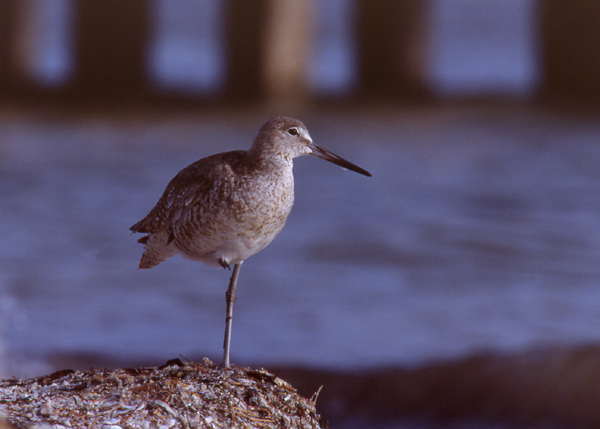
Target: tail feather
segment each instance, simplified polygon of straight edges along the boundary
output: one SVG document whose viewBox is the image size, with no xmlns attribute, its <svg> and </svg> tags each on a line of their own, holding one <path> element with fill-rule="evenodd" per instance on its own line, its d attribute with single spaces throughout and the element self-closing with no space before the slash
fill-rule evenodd
<svg viewBox="0 0 600 429">
<path fill-rule="evenodd" d="M 139 264 L 139 269 L 147 269 L 152 268 L 167 259 L 171 258 L 176 253 L 176 249 L 172 243 L 167 244 L 168 235 L 165 233 L 160 233 L 156 234 L 151 234 L 140 239 L 139 242 L 140 242 L 146 245 Z"/>
<path fill-rule="evenodd" d="M 147 217 L 132 225 L 129 229 L 133 232 L 136 233 L 148 233 L 150 232 L 147 227 L 146 222 Z"/>
</svg>

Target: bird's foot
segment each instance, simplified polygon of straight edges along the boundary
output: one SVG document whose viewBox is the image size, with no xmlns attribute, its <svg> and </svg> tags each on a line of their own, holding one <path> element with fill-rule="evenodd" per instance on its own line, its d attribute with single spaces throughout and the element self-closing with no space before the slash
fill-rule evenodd
<svg viewBox="0 0 600 429">
<path fill-rule="evenodd" d="M 226 260 L 222 258 L 219 261 L 219 265 L 221 265 L 224 269 L 228 269 L 231 270 L 231 268 L 227 260 Z"/>
</svg>

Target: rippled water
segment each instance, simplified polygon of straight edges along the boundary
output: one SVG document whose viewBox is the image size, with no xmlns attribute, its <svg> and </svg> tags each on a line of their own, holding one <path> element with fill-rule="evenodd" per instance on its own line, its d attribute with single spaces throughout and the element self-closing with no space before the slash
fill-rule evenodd
<svg viewBox="0 0 600 429">
<path fill-rule="evenodd" d="M 284 231 L 267 249 L 248 260 L 241 273 L 233 330 L 233 362 L 258 364 L 297 364 L 329 368 L 368 368 L 383 365 L 420 365 L 429 361 L 464 356 L 483 350 L 514 351 L 545 344 L 594 343 L 600 338 L 600 239 L 597 232 L 600 226 L 600 126 L 595 118 L 569 117 L 530 108 L 510 106 L 469 106 L 345 112 L 316 112 L 303 115 L 315 141 L 373 172 L 373 178 L 366 178 L 311 157 L 295 161 L 297 201 Z M 135 270 L 142 250 L 127 228 L 149 211 L 174 173 L 193 161 L 214 152 L 248 147 L 258 126 L 272 115 L 262 112 L 233 114 L 190 112 L 177 115 L 150 111 L 109 115 L 5 112 L 0 115 L 0 180 L 2 184 L 0 284 L 6 372 L 19 374 L 25 361 L 43 362 L 54 355 L 89 354 L 125 361 L 161 362 L 178 355 L 220 359 L 224 318 L 224 296 L 229 273 L 176 257 L 150 271 Z"/>
</svg>

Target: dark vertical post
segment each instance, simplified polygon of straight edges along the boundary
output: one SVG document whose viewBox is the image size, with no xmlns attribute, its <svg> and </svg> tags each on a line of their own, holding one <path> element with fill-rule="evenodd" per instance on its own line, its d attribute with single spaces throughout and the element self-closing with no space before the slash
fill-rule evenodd
<svg viewBox="0 0 600 429">
<path fill-rule="evenodd" d="M 226 47 L 227 79 L 225 87 L 226 97 L 233 100 L 242 101 L 249 101 L 258 99 L 263 94 L 262 67 L 264 56 L 264 32 L 267 21 L 267 12 L 269 0 L 225 0 L 225 24 L 226 34 L 225 41 Z"/>
<path fill-rule="evenodd" d="M 428 0 L 357 0 L 356 24 L 358 55 L 358 72 L 359 76 L 358 91 L 361 96 L 379 98 L 414 98 L 426 95 L 425 82 L 425 72 L 427 64 L 427 28 L 429 5 Z"/>
<path fill-rule="evenodd" d="M 543 85 L 541 91 L 542 97 L 600 102 L 600 2 L 596 0 L 579 0 L 575 1 L 561 0 L 542 0 L 541 5 L 541 13 Z"/>
<path fill-rule="evenodd" d="M 76 0 L 75 31 L 76 69 L 74 83 L 75 96 L 79 98 L 106 101 L 139 96 L 147 86 L 146 60 L 149 38 L 150 0 Z"/>
<path fill-rule="evenodd" d="M 15 44 L 15 33 L 17 0 L 0 0 L 0 97 L 4 97 L 12 93 L 14 83 L 16 78 L 15 61 L 13 51 Z"/>
</svg>

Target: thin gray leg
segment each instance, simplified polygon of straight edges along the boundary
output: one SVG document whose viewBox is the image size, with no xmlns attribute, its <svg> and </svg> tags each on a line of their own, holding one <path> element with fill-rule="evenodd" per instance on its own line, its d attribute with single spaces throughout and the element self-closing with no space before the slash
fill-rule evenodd
<svg viewBox="0 0 600 429">
<path fill-rule="evenodd" d="M 234 265 L 228 289 L 226 293 L 227 310 L 226 317 L 226 325 L 223 348 L 224 350 L 223 361 L 221 366 L 224 368 L 229 368 L 230 364 L 230 351 L 231 331 L 233 312 L 233 305 L 236 299 L 236 286 L 240 268 L 241 268 L 242 262 Z"/>
</svg>

